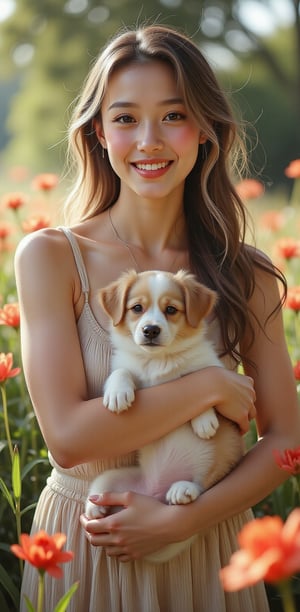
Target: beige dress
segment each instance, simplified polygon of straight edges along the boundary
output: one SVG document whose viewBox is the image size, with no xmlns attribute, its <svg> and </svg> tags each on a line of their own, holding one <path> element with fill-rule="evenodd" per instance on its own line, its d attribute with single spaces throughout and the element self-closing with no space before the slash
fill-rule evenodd
<svg viewBox="0 0 300 612">
<path fill-rule="evenodd" d="M 69 612 L 265 612 L 269 610 L 263 584 L 231 594 L 224 593 L 220 585 L 219 569 L 228 564 L 231 555 L 236 548 L 236 535 L 245 523 L 253 517 L 251 511 L 239 515 L 210 529 L 206 534 L 198 537 L 190 548 L 169 562 L 162 564 L 152 564 L 143 560 L 127 563 L 120 562 L 115 558 L 109 558 L 104 549 L 90 545 L 78 520 L 83 511 L 90 481 L 100 472 L 112 467 L 132 464 L 135 460 L 135 454 L 113 460 L 105 460 L 80 465 L 70 469 L 63 469 L 50 457 L 52 472 L 40 497 L 33 520 L 32 533 L 44 528 L 50 535 L 60 531 L 68 535 L 65 549 L 75 552 L 73 561 L 63 565 L 63 578 L 57 579 L 46 576 L 44 612 L 52 612 L 59 599 L 75 581 L 79 581 L 79 587 L 68 608 Z M 78 322 L 78 329 L 88 384 L 90 398 L 99 397 L 109 370 L 111 348 L 108 336 L 95 319 L 88 302 L 89 288 L 87 275 L 77 242 L 70 230 L 62 228 L 70 242 L 85 296 L 85 304 Z M 37 570 L 27 565 L 25 569 L 22 589 L 36 606 L 37 598 Z M 21 594 L 21 609 L 25 612 L 26 608 Z"/>
</svg>

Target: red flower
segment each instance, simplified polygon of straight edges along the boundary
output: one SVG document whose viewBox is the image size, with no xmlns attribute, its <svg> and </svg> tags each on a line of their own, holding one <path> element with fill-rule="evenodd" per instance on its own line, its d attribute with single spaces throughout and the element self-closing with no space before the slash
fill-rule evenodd
<svg viewBox="0 0 300 612">
<path fill-rule="evenodd" d="M 273 450 L 273 455 L 276 462 L 279 467 L 285 471 L 293 475 L 300 473 L 300 447 L 293 449 L 289 449 L 285 450 L 282 454 L 277 450 Z"/>
<path fill-rule="evenodd" d="M 296 380 L 299 381 L 300 381 L 300 361 L 297 361 L 297 362 L 294 367 L 293 369 L 294 371 L 294 375 Z"/>
<path fill-rule="evenodd" d="M 18 209 L 24 205 L 26 201 L 26 197 L 25 195 L 21 193 L 16 192 L 14 193 L 10 193 L 5 195 L 3 199 L 3 203 L 6 208 L 9 208 L 13 210 L 17 210 Z"/>
<path fill-rule="evenodd" d="M 241 199 L 254 199 L 260 196 L 264 193 L 264 184 L 259 181 L 255 179 L 245 179 L 236 186 L 236 190 Z"/>
<path fill-rule="evenodd" d="M 8 225 L 4 223 L 0 223 L 0 240 L 4 240 L 10 235 L 11 231 L 11 229 Z"/>
<path fill-rule="evenodd" d="M 290 237 L 285 237 L 287 238 L 283 238 L 277 242 L 277 250 L 280 256 L 286 259 L 291 259 L 291 258 L 300 256 L 300 241 Z"/>
<path fill-rule="evenodd" d="M 59 180 L 57 175 L 53 173 L 44 173 L 38 175 L 34 178 L 32 182 L 32 186 L 35 190 L 44 191 L 50 191 L 56 187 L 58 183 L 58 179 Z"/>
<path fill-rule="evenodd" d="M 287 177 L 290 178 L 300 178 L 300 159 L 296 159 L 296 160 L 291 161 L 287 167 L 284 172 Z"/>
<path fill-rule="evenodd" d="M 0 384 L 4 383 L 8 378 L 12 378 L 19 374 L 21 370 L 20 368 L 12 368 L 13 362 L 13 358 L 12 353 L 4 354 L 5 353 L 0 353 Z"/>
<path fill-rule="evenodd" d="M 285 305 L 288 308 L 295 311 L 295 312 L 299 312 L 300 310 L 300 286 L 296 286 L 288 289 L 287 297 Z"/>
<path fill-rule="evenodd" d="M 0 325 L 7 325 L 11 327 L 18 328 L 20 324 L 20 319 L 19 304 L 17 303 L 9 303 L 4 305 L 4 306 L 0 311 Z"/>
<path fill-rule="evenodd" d="M 300 508 L 295 508 L 284 524 L 280 516 L 258 518 L 246 524 L 239 534 L 238 539 L 241 550 L 233 554 L 229 565 L 220 571 L 220 577 L 225 591 L 236 591 L 252 585 L 262 580 L 272 583 L 286 579 L 300 570 Z"/>
<path fill-rule="evenodd" d="M 53 578 L 60 578 L 62 575 L 62 570 L 58 564 L 71 561 L 75 553 L 61 550 L 66 540 L 65 534 L 59 533 L 52 535 L 48 535 L 43 529 L 31 537 L 27 534 L 21 534 L 20 539 L 21 545 L 15 544 L 11 546 L 12 552 L 19 558 L 28 562 L 42 572 L 48 572 Z"/>
<path fill-rule="evenodd" d="M 24 232 L 28 233 L 40 230 L 41 229 L 48 228 L 50 225 L 50 219 L 47 217 L 41 216 L 39 217 L 33 217 L 23 222 L 22 227 L 24 231 Z"/>
</svg>

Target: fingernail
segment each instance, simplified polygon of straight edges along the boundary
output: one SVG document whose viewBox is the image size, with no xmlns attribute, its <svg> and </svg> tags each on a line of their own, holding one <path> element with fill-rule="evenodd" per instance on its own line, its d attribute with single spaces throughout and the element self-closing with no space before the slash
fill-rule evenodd
<svg viewBox="0 0 300 612">
<path fill-rule="evenodd" d="M 95 495 L 90 495 L 89 498 L 90 501 L 95 502 L 99 501 L 103 499 L 103 495 L 101 494 L 98 495 L 94 494 Z"/>
</svg>

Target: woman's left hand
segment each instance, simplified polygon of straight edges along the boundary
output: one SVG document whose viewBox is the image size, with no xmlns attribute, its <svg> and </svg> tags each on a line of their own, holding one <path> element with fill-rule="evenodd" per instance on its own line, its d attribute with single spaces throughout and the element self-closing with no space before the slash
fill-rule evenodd
<svg viewBox="0 0 300 612">
<path fill-rule="evenodd" d="M 121 561 L 129 561 L 136 560 L 156 551 L 171 542 L 184 539 L 192 534 L 183 534 L 186 522 L 184 518 L 180 516 L 184 511 L 184 507 L 166 505 L 151 497 L 131 492 L 119 493 L 107 493 L 100 495 L 97 501 L 93 498 L 93 502 L 101 506 L 122 506 L 121 510 L 116 513 L 97 519 L 89 519 L 83 514 L 80 519 L 88 539 L 92 545 L 105 547 L 108 555 L 117 557 Z"/>
</svg>

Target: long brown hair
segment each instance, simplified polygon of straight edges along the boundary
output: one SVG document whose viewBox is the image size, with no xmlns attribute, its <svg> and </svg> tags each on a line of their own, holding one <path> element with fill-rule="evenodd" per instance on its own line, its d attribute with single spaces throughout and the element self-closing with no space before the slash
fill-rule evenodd
<svg viewBox="0 0 300 612">
<path fill-rule="evenodd" d="M 247 327 L 252 333 L 251 344 L 254 335 L 248 302 L 254 290 L 256 266 L 279 278 L 286 293 L 285 278 L 266 258 L 253 248 L 249 248 L 245 243 L 247 224 L 245 208 L 236 191 L 231 177 L 236 176 L 246 165 L 246 153 L 240 127 L 234 117 L 227 98 L 222 91 L 211 68 L 197 46 L 186 36 L 171 28 L 158 25 L 152 25 L 134 30 L 127 30 L 113 38 L 96 60 L 87 78 L 73 114 L 69 132 L 69 154 L 77 172 L 73 189 L 66 203 L 67 220 L 75 222 L 95 216 L 114 204 L 118 197 L 120 188 L 119 178 L 112 169 L 106 151 L 102 154 L 94 127 L 95 118 L 101 119 L 101 105 L 110 77 L 116 70 L 133 62 L 147 62 L 157 60 L 168 63 L 174 73 L 179 89 L 187 107 L 208 139 L 204 145 L 200 145 L 196 164 L 186 180 L 184 198 L 184 208 L 186 217 L 191 267 L 200 280 L 218 292 L 219 297 L 216 308 L 216 315 L 219 319 L 225 354 L 229 354 L 237 360 L 246 360 L 246 356 L 239 353 L 238 347 Z M 259 324 L 264 327 L 265 321 Z"/>
</svg>

